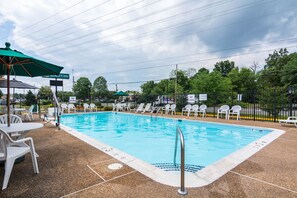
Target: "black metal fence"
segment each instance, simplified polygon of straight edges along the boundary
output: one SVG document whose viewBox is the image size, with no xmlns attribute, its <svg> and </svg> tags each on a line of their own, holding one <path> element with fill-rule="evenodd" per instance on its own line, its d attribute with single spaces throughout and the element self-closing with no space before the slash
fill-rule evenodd
<svg viewBox="0 0 297 198">
<path fill-rule="evenodd" d="M 175 95 L 171 94 L 159 96 L 155 95 L 135 95 L 127 97 L 123 97 L 118 101 L 133 104 L 130 106 L 135 106 L 140 103 L 151 103 L 156 106 L 162 106 L 168 103 L 176 103 L 177 107 L 177 112 L 181 112 L 182 107 L 189 103 L 189 97 L 192 96 L 192 104 L 202 105 L 203 104 L 207 105 L 207 117 L 215 117 L 217 111 L 220 106 L 226 104 L 230 106 L 230 108 L 234 105 L 239 105 L 242 107 L 241 114 L 241 119 L 244 119 L 258 121 L 271 121 L 276 122 L 280 119 L 285 119 L 289 116 L 297 116 L 297 89 L 295 88 L 286 89 L 276 88 L 265 89 L 249 90 L 244 93 L 238 94 L 234 92 L 226 93 L 221 93 L 215 92 L 198 94 L 200 93 L 179 94 Z M 111 103 L 107 104 L 104 105 L 111 105 Z"/>
</svg>

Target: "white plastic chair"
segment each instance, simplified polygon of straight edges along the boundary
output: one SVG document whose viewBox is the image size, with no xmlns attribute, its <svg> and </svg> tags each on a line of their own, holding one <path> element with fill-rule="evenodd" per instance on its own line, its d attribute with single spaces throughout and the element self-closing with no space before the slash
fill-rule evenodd
<svg viewBox="0 0 297 198">
<path fill-rule="evenodd" d="M 123 107 L 121 103 L 117 103 L 116 106 L 116 111 L 123 111 Z"/>
<path fill-rule="evenodd" d="M 187 112 L 188 117 L 189 116 L 192 106 L 191 104 L 187 104 L 186 106 L 182 108 L 182 116 L 184 112 Z"/>
<path fill-rule="evenodd" d="M 197 105 L 193 105 L 190 111 L 190 115 L 192 112 L 194 116 L 197 116 L 199 108 L 199 105 L 195 104 Z"/>
<path fill-rule="evenodd" d="M 176 116 L 176 104 L 171 104 L 170 109 L 171 114 L 174 115 L 175 114 Z"/>
<path fill-rule="evenodd" d="M 207 107 L 206 105 L 201 105 L 199 108 L 198 112 L 197 110 L 198 115 L 196 116 L 199 116 L 199 113 L 202 113 L 202 117 L 205 117 L 206 113 Z"/>
<path fill-rule="evenodd" d="M 167 114 L 168 114 L 170 110 L 170 104 L 166 104 L 162 109 L 162 111 L 166 112 L 164 113 Z"/>
<path fill-rule="evenodd" d="M 72 112 L 70 111 L 73 110 L 71 111 L 76 112 L 76 108 L 74 104 L 68 104 L 68 113 Z"/>
<path fill-rule="evenodd" d="M 19 115 L 10 114 L 10 122 L 11 124 L 16 123 L 22 123 L 22 121 L 21 117 L 17 116 Z M 5 115 L 1 115 L 0 118 L 0 124 L 7 124 L 7 114 L 3 114 Z M 11 137 L 16 138 L 20 136 L 21 134 L 18 132 L 14 132 L 16 133 L 11 133 Z"/>
<path fill-rule="evenodd" d="M 228 118 L 229 119 L 230 119 L 230 115 L 236 115 L 237 116 L 237 120 L 241 119 L 240 118 L 240 116 L 241 106 L 237 105 L 233 106 L 232 107 L 229 111 Z"/>
<path fill-rule="evenodd" d="M 220 116 L 220 115 L 224 116 L 222 115 L 225 114 L 225 119 L 228 119 L 228 116 L 230 107 L 227 105 L 223 105 L 218 109 L 217 116 L 217 120 Z"/>
<path fill-rule="evenodd" d="M 23 121 L 25 121 L 27 119 L 30 121 L 34 120 L 33 113 L 34 105 L 31 105 L 29 109 L 27 109 L 29 110 L 25 112 L 22 117 L 23 117 Z"/>
<path fill-rule="evenodd" d="M 85 103 L 83 104 L 84 110 L 84 112 L 89 111 L 87 110 L 91 111 L 91 109 L 89 105 L 90 104 Z"/>
<path fill-rule="evenodd" d="M 93 103 L 91 103 L 90 106 L 90 111 L 94 112 L 95 110 L 97 113 L 97 106 Z"/>
<path fill-rule="evenodd" d="M 61 106 L 61 112 L 64 113 L 65 113 L 66 109 L 68 109 L 68 105 L 66 103 L 62 103 Z"/>
<path fill-rule="evenodd" d="M 112 103 L 112 111 L 115 111 L 116 109 L 116 104 L 114 103 Z"/>
<path fill-rule="evenodd" d="M 15 141 L 11 139 L 9 135 L 4 131 L 0 129 L 0 161 L 5 161 L 5 171 L 3 183 L 2 190 L 6 189 L 8 184 L 11 173 L 16 159 L 28 153 L 31 153 L 32 161 L 33 165 L 34 173 L 39 173 L 39 170 L 37 162 L 33 140 L 31 137 L 29 137 L 21 139 Z M 26 146 L 15 146 L 21 144 Z M 24 143 L 28 141 L 28 144 Z"/>
<path fill-rule="evenodd" d="M 151 103 L 147 103 L 145 107 L 142 112 L 143 113 L 152 111 L 151 110 Z"/>
</svg>

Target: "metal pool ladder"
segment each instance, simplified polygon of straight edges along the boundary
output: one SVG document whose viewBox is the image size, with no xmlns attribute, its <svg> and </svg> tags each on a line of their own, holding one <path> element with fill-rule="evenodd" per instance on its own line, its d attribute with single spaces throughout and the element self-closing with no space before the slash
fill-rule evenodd
<svg viewBox="0 0 297 198">
<path fill-rule="evenodd" d="M 177 126 L 176 133 L 175 143 L 174 160 L 174 166 L 176 166 L 176 159 L 177 149 L 178 135 L 180 136 L 181 150 L 181 164 L 180 162 L 181 169 L 180 167 L 181 175 L 181 185 L 179 189 L 178 188 L 178 193 L 182 195 L 186 195 L 188 193 L 186 189 L 185 188 L 185 143 L 183 134 L 179 126 Z"/>
</svg>

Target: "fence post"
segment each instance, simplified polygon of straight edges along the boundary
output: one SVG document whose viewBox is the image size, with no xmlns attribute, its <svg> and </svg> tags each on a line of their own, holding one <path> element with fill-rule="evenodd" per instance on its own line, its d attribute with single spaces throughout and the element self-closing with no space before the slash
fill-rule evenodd
<svg viewBox="0 0 297 198">
<path fill-rule="evenodd" d="M 276 101 L 277 103 L 276 98 L 276 87 L 274 90 L 274 101 L 273 105 L 274 117 L 274 122 L 276 122 L 276 115 L 277 117 L 276 112 Z"/>
<path fill-rule="evenodd" d="M 255 101 L 256 97 L 255 94 L 256 96 L 256 91 L 257 90 L 253 89 L 253 120 L 256 121 L 256 115 L 255 117 L 256 109 L 256 105 L 255 107 L 256 103 L 256 99 Z"/>
</svg>

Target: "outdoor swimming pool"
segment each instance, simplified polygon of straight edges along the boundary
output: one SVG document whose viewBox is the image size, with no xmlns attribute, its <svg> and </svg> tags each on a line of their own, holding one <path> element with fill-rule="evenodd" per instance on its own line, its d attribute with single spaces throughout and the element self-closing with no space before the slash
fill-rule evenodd
<svg viewBox="0 0 297 198">
<path fill-rule="evenodd" d="M 145 174 L 150 171 L 157 172 L 171 172 L 178 173 L 173 165 L 174 149 L 175 145 L 176 127 L 179 126 L 184 133 L 186 149 L 186 172 L 198 175 L 208 169 L 218 164 L 223 166 L 220 162 L 225 161 L 226 166 L 230 163 L 234 166 L 241 162 L 272 141 L 271 134 L 276 138 L 283 133 L 277 130 L 251 127 L 185 120 L 181 120 L 159 117 L 122 113 L 106 112 L 103 113 L 75 114 L 63 115 L 61 119 L 62 128 L 63 128 L 85 141 L 93 145 L 95 140 L 100 142 L 97 147 L 101 150 L 113 156 L 136 169 Z M 178 149 L 177 162 L 181 161 Z M 244 153 L 239 153 L 243 148 L 245 148 Z M 226 160 L 228 156 L 230 157 L 226 165 Z M 155 180 L 166 180 L 167 175 L 165 178 Z M 250 152 L 251 149 L 256 151 Z"/>
</svg>

